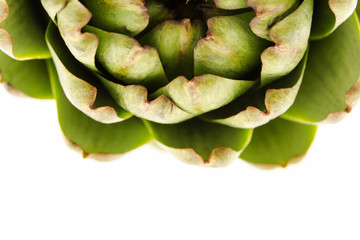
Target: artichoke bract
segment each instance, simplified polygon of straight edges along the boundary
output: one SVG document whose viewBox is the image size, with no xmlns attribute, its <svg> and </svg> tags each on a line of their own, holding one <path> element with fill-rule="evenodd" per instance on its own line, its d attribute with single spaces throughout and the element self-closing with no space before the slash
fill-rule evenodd
<svg viewBox="0 0 360 240">
<path fill-rule="evenodd" d="M 15 89 L 29 96 L 43 99 L 56 98 L 59 122 L 63 133 L 69 144 L 82 151 L 83 155 L 96 157 L 122 154 L 154 140 L 181 160 L 192 164 L 216 167 L 225 166 L 238 157 L 253 163 L 285 166 L 291 160 L 303 155 L 309 147 L 315 135 L 317 124 L 337 121 L 350 112 L 360 95 L 360 40 L 359 19 L 360 7 L 356 0 L 113 0 L 0 0 L 0 58 L 1 80 L 9 89 Z"/>
</svg>

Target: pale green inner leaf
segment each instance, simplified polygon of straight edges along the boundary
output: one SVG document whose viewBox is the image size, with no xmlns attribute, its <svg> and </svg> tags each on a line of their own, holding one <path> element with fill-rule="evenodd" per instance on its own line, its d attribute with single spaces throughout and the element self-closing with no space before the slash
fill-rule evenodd
<svg viewBox="0 0 360 240">
<path fill-rule="evenodd" d="M 122 34 L 108 32 L 86 25 L 85 30 L 96 34 L 99 38 L 99 45 L 96 54 L 96 58 L 98 61 L 111 75 L 125 83 L 130 84 L 139 84 L 147 87 L 148 89 L 153 90 L 163 86 L 168 82 L 156 49 L 148 46 L 143 47 L 134 39 Z"/>
<path fill-rule="evenodd" d="M 255 10 L 256 14 L 256 18 L 253 19 L 250 24 L 252 31 L 258 36 L 267 40 L 272 41 L 269 35 L 270 29 L 277 23 L 284 19 L 288 15 L 296 9 L 300 4 L 300 0 L 271 0 L 273 1 L 265 0 L 248 0 L 247 3 L 250 6 Z"/>
<path fill-rule="evenodd" d="M 199 39 L 205 35 L 205 26 L 202 25 L 201 21 L 195 21 L 191 22 L 188 18 L 181 21 L 168 20 L 161 23 L 156 26 L 148 33 L 140 39 L 140 43 L 145 44 L 156 48 L 159 54 L 163 66 L 167 76 L 171 80 L 181 75 L 182 75 L 190 79 L 194 76 L 194 63 L 193 58 L 195 45 Z"/>
<path fill-rule="evenodd" d="M 262 85 L 268 84 L 291 72 L 299 63 L 307 50 L 311 27 L 313 8 L 313 0 L 304 0 L 296 10 L 272 27 L 269 33 L 270 37 L 276 44 L 275 46 L 267 49 L 262 53 L 261 58 L 262 63 L 261 78 Z"/>
<path fill-rule="evenodd" d="M 58 72 L 62 86 L 65 92 L 75 106 L 84 112 L 91 110 L 88 108 L 103 106 L 109 106 L 115 109 L 118 116 L 122 118 L 128 118 L 131 114 L 123 109 L 117 104 L 115 102 L 101 83 L 91 71 L 77 61 L 69 51 L 60 36 L 59 32 L 54 24 L 50 22 L 46 37 L 47 40 L 53 51 L 54 56 L 53 57 L 57 65 Z M 88 105 L 93 101 L 95 101 L 93 107 Z M 96 112 L 89 112 L 89 115 L 94 114 L 100 114 Z M 93 91 L 95 91 L 96 99 L 92 99 L 95 97 Z"/>
<path fill-rule="evenodd" d="M 146 28 L 149 22 L 149 16 L 143 0 L 83 0 L 82 3 L 92 12 L 92 16 L 90 24 L 104 30 L 114 32 L 126 34 L 132 36 L 137 34 Z"/>
<path fill-rule="evenodd" d="M 238 9 L 246 8 L 248 7 L 246 3 L 248 1 L 244 0 L 214 0 L 216 5 L 218 8 L 231 10 Z"/>
<path fill-rule="evenodd" d="M 254 16 L 252 12 L 230 16 L 224 16 L 214 17 L 208 20 L 208 30 L 207 37 L 202 39 L 196 44 L 194 52 L 194 69 L 195 75 L 208 74 L 212 74 L 228 78 L 241 79 L 261 65 L 260 56 L 261 52 L 267 47 L 268 47 L 270 43 L 258 37 L 250 30 L 249 23 Z"/>
</svg>

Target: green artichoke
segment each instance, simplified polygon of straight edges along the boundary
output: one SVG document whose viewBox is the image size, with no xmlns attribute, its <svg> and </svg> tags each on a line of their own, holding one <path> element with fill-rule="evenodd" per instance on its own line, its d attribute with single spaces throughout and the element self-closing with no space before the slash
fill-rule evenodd
<svg viewBox="0 0 360 240">
<path fill-rule="evenodd" d="M 0 58 L 1 80 L 9 89 L 16 89 L 29 96 L 43 99 L 56 98 L 59 122 L 64 135 L 70 144 L 81 150 L 84 156 L 101 156 L 121 154 L 154 140 L 186 163 L 208 166 L 225 166 L 238 157 L 253 163 L 279 165 L 284 166 L 292 159 L 303 155 L 311 145 L 318 123 L 335 122 L 351 111 L 360 95 L 360 41 L 359 18 L 360 8 L 355 0 L 131 0 L 0 0 Z"/>
</svg>

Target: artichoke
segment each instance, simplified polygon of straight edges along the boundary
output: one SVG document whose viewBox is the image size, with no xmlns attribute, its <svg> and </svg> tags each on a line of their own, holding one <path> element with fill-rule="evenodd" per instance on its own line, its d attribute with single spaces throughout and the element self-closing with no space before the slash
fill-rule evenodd
<svg viewBox="0 0 360 240">
<path fill-rule="evenodd" d="M 0 58 L 1 80 L 8 89 L 19 91 L 29 96 L 42 99 L 56 98 L 59 122 L 67 143 L 82 151 L 83 155 L 95 157 L 122 154 L 154 140 L 181 160 L 193 164 L 216 167 L 226 165 L 238 157 L 252 163 L 279 165 L 284 166 L 292 159 L 303 155 L 309 147 L 315 135 L 317 124 L 337 121 L 350 112 L 360 95 L 360 41 L 359 18 L 360 8 L 355 0 L 140 0 L 0 0 Z"/>
</svg>

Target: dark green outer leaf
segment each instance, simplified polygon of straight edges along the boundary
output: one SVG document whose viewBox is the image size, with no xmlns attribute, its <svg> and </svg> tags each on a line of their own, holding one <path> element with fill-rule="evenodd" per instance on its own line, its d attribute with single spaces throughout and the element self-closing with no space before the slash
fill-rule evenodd
<svg viewBox="0 0 360 240">
<path fill-rule="evenodd" d="M 330 117 L 332 122 L 339 117 L 336 115 L 343 115 L 344 111 L 349 112 L 360 94 L 360 87 L 358 81 L 360 77 L 360 36 L 359 23 L 355 14 L 344 23 L 332 34 L 327 38 L 317 41 L 311 43 L 310 48 L 308 62 L 303 81 L 294 104 L 283 116 L 288 119 L 310 123 L 315 123 L 323 121 Z"/>
<path fill-rule="evenodd" d="M 0 78 L 0 82 L 4 82 L 14 88 L 27 95 L 28 96 L 41 99 L 48 99 L 52 98 L 52 94 L 50 84 L 48 73 L 46 69 L 46 65 L 45 60 L 37 60 L 17 61 L 0 51 L 0 70 L 1 74 Z"/>
<path fill-rule="evenodd" d="M 252 139 L 248 146 L 240 156 L 240 158 L 253 163 L 279 165 L 286 166 L 290 159 L 296 158 L 304 154 L 310 146 L 314 138 L 316 131 L 316 126 L 307 125 L 293 122 L 278 118 L 267 124 L 257 128 L 254 131 Z"/>
<path fill-rule="evenodd" d="M 54 64 L 49 59 L 48 63 L 48 67 L 51 78 L 52 87 L 57 104 L 59 122 L 64 135 L 69 140 L 81 148 L 85 156 L 88 154 L 115 154 L 124 153 L 136 148 L 150 141 L 151 137 L 142 122 L 142 121 L 134 117 L 123 121 L 119 123 L 109 124 L 104 124 L 96 121 L 90 118 L 74 107 L 68 100 L 65 95 L 59 82 Z"/>
<path fill-rule="evenodd" d="M 50 54 L 47 48 L 44 36 L 47 24 L 47 20 L 41 11 L 42 10 L 41 5 L 38 1 L 20 0 L 0 0 L 0 48 L 10 56 L 17 59 L 49 58 Z"/>
<path fill-rule="evenodd" d="M 177 124 L 172 124 L 168 125 L 145 121 L 146 125 L 153 136 L 156 140 L 167 147 L 169 151 L 173 153 L 177 157 L 186 162 L 199 165 L 216 166 L 224 166 L 228 164 L 239 155 L 239 152 L 246 147 L 250 140 L 252 132 L 252 129 L 242 129 L 234 128 L 219 124 L 207 122 L 195 118 L 194 119 Z"/>
<path fill-rule="evenodd" d="M 339 0 L 318 0 L 314 2 L 314 12 L 312 29 L 311 34 L 311 38 L 312 40 L 325 38 L 330 34 L 347 19 L 351 16 L 355 9 L 357 0 L 345 0 L 347 1 Z"/>
</svg>

